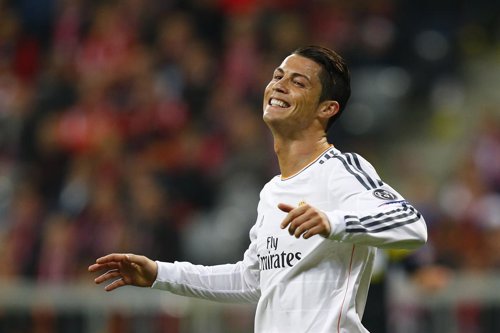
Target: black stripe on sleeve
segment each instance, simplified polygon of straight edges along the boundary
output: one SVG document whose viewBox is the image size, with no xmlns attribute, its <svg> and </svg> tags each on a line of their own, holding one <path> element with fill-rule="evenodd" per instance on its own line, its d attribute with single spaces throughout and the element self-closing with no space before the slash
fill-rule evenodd
<svg viewBox="0 0 500 333">
<path fill-rule="evenodd" d="M 403 208 L 399 208 L 394 210 L 374 215 L 370 215 L 359 218 L 358 216 L 351 215 L 347 215 L 344 217 L 346 221 L 346 232 L 355 233 L 355 232 L 370 233 L 375 233 L 395 228 L 418 221 L 421 216 L 413 207 L 405 205 Z"/>
<path fill-rule="evenodd" d="M 348 172 L 352 174 L 364 187 L 368 190 L 372 189 L 366 181 L 354 170 L 353 170 L 352 166 L 348 163 L 344 157 L 339 155 L 336 155 L 333 157 L 339 160 L 340 160 Z"/>
<path fill-rule="evenodd" d="M 420 218 L 416 216 L 412 219 L 402 221 L 378 228 L 378 229 L 369 230 L 363 227 L 353 228 L 346 230 L 346 232 L 351 233 L 376 233 L 396 228 L 404 225 L 409 224 L 416 222 L 420 219 Z"/>
<path fill-rule="evenodd" d="M 377 186 L 373 183 L 376 182 L 377 182 L 378 186 L 382 186 L 385 184 L 379 179 L 375 179 L 373 178 L 363 169 L 359 160 L 358 154 L 354 153 L 350 153 L 348 154 L 352 155 L 354 162 L 358 170 L 368 179 L 371 184 L 376 187 Z"/>
<path fill-rule="evenodd" d="M 350 165 L 367 179 L 372 188 L 376 188 L 377 186 L 373 180 L 362 168 L 360 164 L 359 160 L 355 154 L 351 153 L 347 153 L 343 154 L 347 157 L 347 160 Z M 352 156 L 352 160 L 351 162 L 351 158 Z"/>
</svg>

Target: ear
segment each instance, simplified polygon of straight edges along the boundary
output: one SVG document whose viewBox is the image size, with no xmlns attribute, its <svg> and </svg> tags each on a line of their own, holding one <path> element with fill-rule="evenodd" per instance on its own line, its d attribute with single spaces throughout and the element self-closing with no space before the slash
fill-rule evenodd
<svg viewBox="0 0 500 333">
<path fill-rule="evenodd" d="M 319 118 L 327 122 L 328 120 L 329 119 L 338 113 L 340 109 L 340 106 L 338 102 L 334 100 L 327 100 L 322 102 L 319 106 L 319 110 L 318 114 Z"/>
</svg>

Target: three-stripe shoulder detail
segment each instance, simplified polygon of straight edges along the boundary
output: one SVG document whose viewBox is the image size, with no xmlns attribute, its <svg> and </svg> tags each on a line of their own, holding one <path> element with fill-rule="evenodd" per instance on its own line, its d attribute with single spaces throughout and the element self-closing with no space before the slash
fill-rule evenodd
<svg viewBox="0 0 500 333">
<path fill-rule="evenodd" d="M 363 167 L 361 163 L 358 155 L 354 153 L 337 153 L 334 151 L 330 151 L 324 154 L 322 159 L 320 160 L 320 164 L 323 164 L 325 161 L 333 158 L 339 160 L 346 170 L 348 172 L 355 177 L 355 178 L 365 189 L 370 190 L 375 189 L 385 184 L 382 181 L 371 176 Z"/>
</svg>

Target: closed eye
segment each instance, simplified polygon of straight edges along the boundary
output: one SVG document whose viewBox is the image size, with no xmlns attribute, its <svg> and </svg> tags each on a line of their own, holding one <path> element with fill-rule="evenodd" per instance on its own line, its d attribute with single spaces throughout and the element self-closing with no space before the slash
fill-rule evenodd
<svg viewBox="0 0 500 333">
<path fill-rule="evenodd" d="M 301 88 L 305 87 L 305 84 L 299 81 L 296 80 L 292 82 L 294 83 L 294 84 L 299 87 L 303 87 Z"/>
<path fill-rule="evenodd" d="M 273 73 L 273 78 L 271 78 L 275 81 L 281 80 L 282 79 L 284 74 L 282 69 L 280 68 L 276 68 L 274 72 Z"/>
</svg>

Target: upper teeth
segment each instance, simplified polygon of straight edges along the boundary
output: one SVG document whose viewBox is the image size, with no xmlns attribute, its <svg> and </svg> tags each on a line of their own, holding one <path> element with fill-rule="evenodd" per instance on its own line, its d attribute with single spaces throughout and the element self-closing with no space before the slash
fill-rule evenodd
<svg viewBox="0 0 500 333">
<path fill-rule="evenodd" d="M 274 98 L 273 97 L 270 101 L 270 105 L 275 106 L 283 107 L 284 108 L 288 107 L 288 103 L 285 102 Z"/>
</svg>

